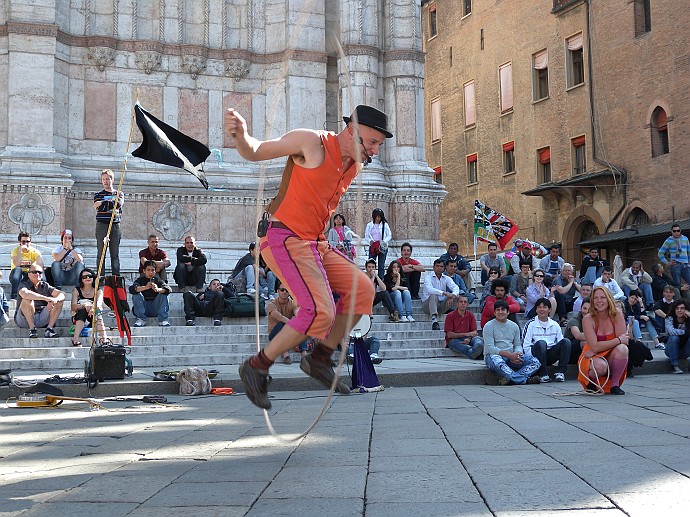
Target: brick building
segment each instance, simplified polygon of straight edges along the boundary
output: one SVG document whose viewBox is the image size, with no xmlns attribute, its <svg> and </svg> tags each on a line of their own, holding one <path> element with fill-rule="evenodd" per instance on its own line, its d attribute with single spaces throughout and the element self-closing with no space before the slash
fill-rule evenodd
<svg viewBox="0 0 690 517">
<path fill-rule="evenodd" d="M 471 255 L 473 203 L 477 198 L 516 221 L 520 228 L 519 235 L 544 243 L 563 242 L 565 259 L 580 264 L 580 250 L 595 243 L 604 248 L 604 255 L 620 252 L 625 264 L 638 257 L 650 263 L 674 219 L 690 230 L 690 197 L 671 194 L 679 178 L 688 178 L 690 155 L 681 151 L 690 143 L 687 93 L 690 87 L 690 54 L 686 36 L 690 27 L 690 13 L 669 0 L 610 0 L 602 3 L 583 0 L 537 0 L 529 2 L 505 2 L 436 0 L 423 2 L 422 14 L 426 57 L 426 121 L 428 162 L 449 192 L 441 207 L 441 239 L 461 242 L 462 251 Z"/>
</svg>

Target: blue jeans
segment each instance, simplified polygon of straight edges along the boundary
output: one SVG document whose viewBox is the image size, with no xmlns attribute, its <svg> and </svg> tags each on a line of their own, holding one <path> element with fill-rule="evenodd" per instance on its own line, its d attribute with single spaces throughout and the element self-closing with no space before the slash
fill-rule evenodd
<svg viewBox="0 0 690 517">
<path fill-rule="evenodd" d="M 681 336 L 669 335 L 666 344 L 665 355 L 669 358 L 672 366 L 678 366 L 679 359 L 683 358 L 687 360 L 690 355 L 690 348 L 686 340 L 682 347 L 680 344 L 680 340 Z"/>
<path fill-rule="evenodd" d="M 672 277 L 675 286 L 680 287 L 681 283 L 681 277 L 688 283 L 690 284 L 690 265 L 676 262 L 676 264 L 670 267 L 670 273 Z"/>
<path fill-rule="evenodd" d="M 465 338 L 457 338 L 449 340 L 448 347 L 453 351 L 464 355 L 468 358 L 473 359 L 478 358 L 481 353 L 480 351 L 478 354 L 479 346 L 483 352 L 484 343 L 482 337 L 476 336 L 471 339 L 469 345 L 464 343 Z"/>
<path fill-rule="evenodd" d="M 590 266 L 587 270 L 585 276 L 581 279 L 581 283 L 586 283 L 593 284 L 596 279 L 600 277 L 603 270 L 603 267 Z"/>
<path fill-rule="evenodd" d="M 651 284 L 645 282 L 641 282 L 638 286 L 638 290 L 640 290 L 643 295 L 643 300 L 646 308 L 650 309 L 653 306 L 654 302 Z M 629 296 L 631 289 L 626 286 L 621 286 L 626 296 Z"/>
<path fill-rule="evenodd" d="M 400 317 L 405 316 L 412 316 L 412 308 L 411 295 L 409 290 L 393 290 L 389 292 L 391 297 Z"/>
<path fill-rule="evenodd" d="M 275 295 L 276 276 L 272 271 L 268 271 L 265 278 L 261 275 L 259 275 L 259 286 L 261 291 L 270 296 Z M 255 270 L 253 265 L 249 265 L 244 268 L 243 273 L 246 279 L 246 289 L 255 288 L 256 278 Z M 261 268 L 262 272 L 263 268 Z"/>
<path fill-rule="evenodd" d="M 285 327 L 285 323 L 279 321 L 273 328 L 269 334 L 268 339 L 271 340 Z M 308 350 L 308 346 L 309 338 L 298 344 L 299 352 L 305 352 Z"/>
<path fill-rule="evenodd" d="M 558 366 L 555 372 L 566 374 L 567 368 L 571 353 L 571 342 L 568 338 L 564 338 L 548 349 L 547 344 L 544 340 L 539 340 L 531 346 L 531 354 L 538 360 L 541 365 L 537 373 L 541 376 L 548 374 L 547 366 L 554 364 L 558 360 Z"/>
<path fill-rule="evenodd" d="M 168 296 L 164 294 L 158 293 L 152 301 L 146 301 L 142 293 L 137 293 L 132 295 L 133 309 L 134 316 L 140 319 L 146 319 L 146 317 L 157 317 L 158 321 L 161 322 L 167 320 L 169 311 Z"/>
<path fill-rule="evenodd" d="M 535 374 L 539 369 L 541 365 L 539 361 L 534 357 L 530 355 L 523 355 L 520 364 L 510 362 L 508 358 L 497 354 L 490 355 L 485 355 L 485 362 L 488 368 L 500 377 L 507 378 L 515 384 L 526 384 L 528 378 Z"/>
<path fill-rule="evenodd" d="M 62 268 L 61 262 L 54 261 L 51 266 L 52 278 L 53 276 L 54 287 L 59 289 L 64 285 L 78 286 L 79 276 L 82 271 L 83 271 L 85 266 L 82 262 L 78 262 L 71 270 L 65 272 Z"/>
<path fill-rule="evenodd" d="M 632 326 L 632 332 L 634 339 L 639 340 L 642 338 L 641 325 L 645 326 L 652 339 L 658 339 L 658 334 L 654 326 L 651 322 L 651 320 L 648 322 L 640 322 L 639 320 L 635 319 Z"/>
<path fill-rule="evenodd" d="M 10 282 L 11 286 L 11 298 L 17 298 L 18 291 L 18 287 L 20 283 L 28 278 L 28 274 L 22 272 L 22 269 L 19 265 L 11 270 L 9 277 Z"/>
<path fill-rule="evenodd" d="M 377 262 L 377 267 L 379 278 L 383 279 L 385 272 L 385 265 L 388 249 L 387 251 L 372 255 L 370 251 L 368 257 L 369 259 L 374 258 Z"/>
<path fill-rule="evenodd" d="M 370 354 L 378 354 L 380 347 L 380 339 L 374 336 L 372 336 L 365 339 L 365 344 Z M 347 354 L 351 356 L 354 352 L 354 338 L 351 338 L 348 345 Z"/>
</svg>

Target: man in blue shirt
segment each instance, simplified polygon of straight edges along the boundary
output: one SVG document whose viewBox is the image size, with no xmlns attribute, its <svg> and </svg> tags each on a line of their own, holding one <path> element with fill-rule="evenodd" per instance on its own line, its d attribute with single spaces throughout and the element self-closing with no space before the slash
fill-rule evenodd
<svg viewBox="0 0 690 517">
<path fill-rule="evenodd" d="M 664 264 L 670 265 L 670 271 L 675 286 L 680 288 L 681 282 L 681 277 L 690 285 L 690 243 L 687 237 L 682 234 L 679 224 L 674 224 L 671 230 L 672 234 L 664 242 L 658 252 L 659 259 Z"/>
</svg>

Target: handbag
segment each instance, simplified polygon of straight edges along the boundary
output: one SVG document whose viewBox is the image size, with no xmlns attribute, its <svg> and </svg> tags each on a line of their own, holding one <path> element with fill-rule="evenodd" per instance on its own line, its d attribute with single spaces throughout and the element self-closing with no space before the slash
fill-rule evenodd
<svg viewBox="0 0 690 517">
<path fill-rule="evenodd" d="M 224 315 L 227 317 L 253 317 L 255 313 L 255 300 L 251 295 L 245 294 L 238 294 L 236 296 L 225 298 L 225 310 Z M 258 296 L 259 312 L 259 316 L 266 316 L 265 304 L 265 300 Z"/>
</svg>

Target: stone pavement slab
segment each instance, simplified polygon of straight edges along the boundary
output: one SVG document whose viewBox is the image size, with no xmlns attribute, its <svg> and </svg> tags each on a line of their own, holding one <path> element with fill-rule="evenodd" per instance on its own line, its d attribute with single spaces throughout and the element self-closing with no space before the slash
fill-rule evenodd
<svg viewBox="0 0 690 517">
<path fill-rule="evenodd" d="M 275 395 L 269 417 L 284 439 L 270 437 L 263 414 L 242 396 L 169 397 L 168 405 L 151 405 L 129 401 L 103 401 L 100 411 L 78 402 L 67 402 L 54 409 L 0 407 L 0 516 L 72 517 L 76 514 L 111 516 L 340 516 L 519 516 L 594 517 L 687 515 L 687 495 L 690 491 L 690 376 L 646 375 L 633 378 L 623 386 L 629 394 L 621 397 L 572 395 L 579 387 L 573 380 L 557 386 L 479 386 L 457 385 L 390 388 L 382 392 L 333 398 L 320 422 L 306 437 L 295 439 L 312 421 L 324 403 L 326 391 L 284 391 Z"/>
</svg>

